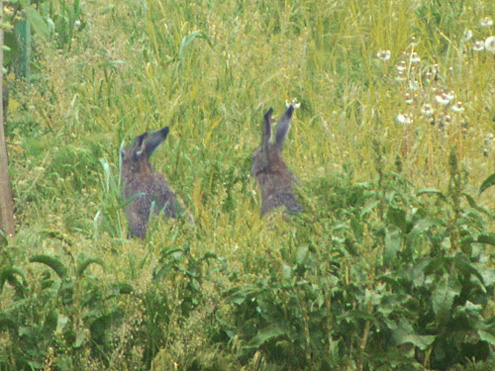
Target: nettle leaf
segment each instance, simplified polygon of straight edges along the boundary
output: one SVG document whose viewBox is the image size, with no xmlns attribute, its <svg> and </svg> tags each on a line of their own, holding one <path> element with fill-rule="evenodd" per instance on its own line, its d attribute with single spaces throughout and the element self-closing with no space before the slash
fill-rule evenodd
<svg viewBox="0 0 495 371">
<path fill-rule="evenodd" d="M 482 279 L 482 281 L 486 287 L 489 287 L 495 284 L 495 269 L 491 267 L 487 267 L 485 264 L 481 264 L 477 263 L 479 264 L 473 264 L 476 266 L 477 272 L 481 275 Z"/>
<path fill-rule="evenodd" d="M 45 318 L 45 321 L 43 325 L 42 332 L 43 336 L 48 337 L 52 336 L 53 332 L 56 330 L 58 322 L 58 311 L 54 308 L 52 308 L 48 313 Z"/>
<path fill-rule="evenodd" d="M 80 277 L 81 277 L 86 269 L 93 263 L 99 264 L 102 268 L 105 268 L 105 264 L 101 259 L 95 258 L 89 258 L 87 259 L 86 259 L 79 264 L 77 270 L 77 276 Z"/>
<path fill-rule="evenodd" d="M 478 206 L 474 198 L 470 195 L 465 192 L 461 193 L 465 196 L 467 201 L 471 208 L 479 212 L 483 213 L 488 216 L 491 217 L 491 215 L 487 210 L 482 207 Z"/>
<path fill-rule="evenodd" d="M 241 305 L 247 300 L 254 298 L 257 294 L 261 293 L 260 289 L 254 286 L 238 286 L 240 287 L 235 287 L 231 289 L 227 292 L 228 301 L 237 305 Z"/>
<path fill-rule="evenodd" d="M 417 196 L 426 195 L 433 195 L 440 196 L 438 197 L 445 201 L 447 198 L 442 192 L 436 189 L 430 188 L 425 188 L 418 190 L 417 195 Z"/>
<path fill-rule="evenodd" d="M 495 185 L 495 172 L 493 175 L 492 173 L 489 177 L 485 179 L 481 185 L 479 190 L 479 194 L 483 193 L 485 190 L 494 185 Z"/>
<path fill-rule="evenodd" d="M 392 206 L 388 208 L 387 213 L 387 218 L 388 222 L 399 228 L 404 232 L 406 232 L 407 226 L 407 219 L 406 221 L 407 214 L 405 210 L 401 208 L 393 207 Z"/>
<path fill-rule="evenodd" d="M 268 342 L 275 339 L 279 338 L 283 336 L 288 336 L 287 330 L 280 326 L 281 325 L 276 324 L 276 325 L 270 327 L 266 329 L 259 331 L 255 337 L 250 341 L 249 346 L 256 349 Z"/>
<path fill-rule="evenodd" d="M 459 281 L 454 277 L 448 275 L 444 275 L 437 284 L 432 294 L 432 303 L 433 309 L 438 318 L 443 322 L 447 320 L 450 315 L 453 305 L 455 297 L 459 296 L 461 291 L 462 287 Z"/>
<path fill-rule="evenodd" d="M 63 263 L 58 259 L 47 255 L 35 255 L 29 259 L 30 262 L 34 262 L 41 263 L 46 265 L 55 271 L 58 276 L 62 279 L 64 279 L 67 274 L 67 269 Z"/>
<path fill-rule="evenodd" d="M 172 249 L 168 249 L 161 252 L 161 259 L 163 259 L 169 257 L 172 259 L 170 260 L 178 260 L 178 259 L 183 257 L 185 253 L 184 249 L 182 248 L 170 248 Z"/>
<path fill-rule="evenodd" d="M 480 234 L 477 238 L 476 241 L 472 241 L 475 242 L 488 244 L 494 246 L 495 246 L 495 233 L 482 233 L 484 234 Z"/>
<path fill-rule="evenodd" d="M 383 257 L 385 265 L 389 265 L 395 261 L 397 257 L 397 255 L 401 250 L 401 241 L 402 241 L 400 228 L 396 227 L 391 227 L 393 228 L 386 230 L 385 241 L 384 255 Z"/>
<path fill-rule="evenodd" d="M 492 345 L 493 346 L 495 346 L 495 336 L 492 334 L 482 330 L 479 330 L 478 332 L 480 339 L 480 340 L 485 341 Z"/>
<path fill-rule="evenodd" d="M 432 345 L 436 338 L 436 336 L 430 335 L 417 335 L 414 331 L 412 325 L 403 320 L 401 320 L 398 327 L 393 331 L 393 337 L 395 345 L 400 345 L 409 343 L 413 345 L 421 350 L 425 350 Z"/>
<path fill-rule="evenodd" d="M 290 266 L 286 264 L 282 264 L 282 272 L 284 279 L 288 280 L 292 280 L 293 276 L 293 268 Z"/>
<path fill-rule="evenodd" d="M 5 313 L 0 313 L 0 330 L 9 329 L 16 330 L 18 325 L 10 315 L 10 312 L 9 314 Z"/>
<path fill-rule="evenodd" d="M 307 246 L 303 246 L 303 247 L 298 248 L 296 254 L 296 263 L 303 266 L 307 259 L 309 254 L 309 250 Z"/>
<path fill-rule="evenodd" d="M 130 284 L 126 283 L 117 283 L 111 285 L 112 292 L 116 295 L 123 294 L 131 294 L 133 290 L 133 288 Z"/>
<path fill-rule="evenodd" d="M 22 271 L 16 268 L 12 267 L 5 267 L 0 273 L 0 292 L 1 292 L 6 281 L 13 285 L 16 289 L 20 289 L 26 286 L 26 282 L 25 277 Z M 22 278 L 22 282 L 20 281 L 19 280 L 16 276 L 20 276 Z"/>
<path fill-rule="evenodd" d="M 446 223 L 439 218 L 429 217 L 427 218 L 421 219 L 417 221 L 411 231 L 407 234 L 407 238 L 406 240 L 407 246 L 416 246 L 413 244 L 422 244 L 429 231 L 433 228 L 437 228 L 444 225 Z"/>
<path fill-rule="evenodd" d="M 456 267 L 462 274 L 467 275 L 473 275 L 477 277 L 481 282 L 482 283 L 484 283 L 482 274 L 477 270 L 477 268 L 464 253 L 460 253 L 458 254 L 457 254 L 454 261 L 456 265 Z"/>
</svg>

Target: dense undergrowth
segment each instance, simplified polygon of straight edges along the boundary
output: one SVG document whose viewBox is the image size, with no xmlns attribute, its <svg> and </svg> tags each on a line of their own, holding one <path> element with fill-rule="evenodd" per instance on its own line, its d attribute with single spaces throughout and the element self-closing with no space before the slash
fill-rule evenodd
<svg viewBox="0 0 495 371">
<path fill-rule="evenodd" d="M 96 0 L 85 3 L 40 1 L 39 12 L 49 28 L 38 23 L 33 74 L 27 82 L 8 77 L 11 94 L 6 125 L 18 231 L 14 238 L 0 237 L 0 369 L 93 370 L 109 369 L 200 370 L 493 370 L 495 341 L 493 180 L 494 60 L 489 41 L 495 30 L 486 17 L 495 17 L 495 3 L 471 1 L 195 1 L 186 3 L 162 0 L 112 2 Z M 152 220 L 146 241 L 130 240 L 119 194 L 118 149 L 134 135 L 170 125 L 170 136 L 153 158 L 154 167 L 164 173 L 196 218 L 195 228 L 182 221 Z M 252 153 L 259 143 L 263 112 L 271 106 L 281 115 L 285 100 L 294 97 L 301 102 L 284 150 L 285 160 L 302 183 L 297 193 L 305 211 L 299 215 L 273 214 L 261 220 L 259 190 L 249 173 Z M 479 40 L 486 41 L 486 50 L 479 50 Z"/>
</svg>

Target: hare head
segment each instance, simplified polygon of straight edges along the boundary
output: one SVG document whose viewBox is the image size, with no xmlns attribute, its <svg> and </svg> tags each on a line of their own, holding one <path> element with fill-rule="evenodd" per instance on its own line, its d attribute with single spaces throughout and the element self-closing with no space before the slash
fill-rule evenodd
<svg viewBox="0 0 495 371">
<path fill-rule="evenodd" d="M 255 152 L 253 156 L 253 164 L 251 170 L 252 175 L 257 179 L 262 191 L 262 215 L 274 208 L 284 205 L 289 212 L 298 212 L 303 209 L 296 200 L 295 196 L 292 189 L 292 183 L 298 183 L 296 179 L 289 171 L 282 157 L 282 150 L 283 144 L 289 132 L 291 120 L 294 108 L 291 104 L 279 120 L 275 129 L 275 138 L 271 142 L 272 130 L 271 126 L 273 121 L 272 116 L 273 110 L 271 107 L 265 115 L 262 130 L 262 140 L 261 145 Z"/>
<path fill-rule="evenodd" d="M 169 132 L 169 127 L 165 127 L 153 133 L 145 133 L 136 137 L 130 146 L 121 150 L 122 163 L 121 166 L 122 174 L 124 177 L 135 173 L 148 174 L 152 172 L 152 168 L 149 159 L 155 150 L 166 138 Z"/>
</svg>

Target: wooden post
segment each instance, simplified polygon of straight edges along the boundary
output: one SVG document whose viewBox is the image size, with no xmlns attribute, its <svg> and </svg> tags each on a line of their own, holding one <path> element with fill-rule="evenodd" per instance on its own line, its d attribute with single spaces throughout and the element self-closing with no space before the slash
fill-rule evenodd
<svg viewBox="0 0 495 371">
<path fill-rule="evenodd" d="M 8 236 L 13 236 L 15 233 L 15 228 L 13 208 L 13 203 L 9 172 L 8 171 L 8 160 L 3 116 L 3 102 L 0 98 L 0 230 Z M 0 27 L 0 97 L 3 97 L 3 55 L 4 33 L 3 29 Z M 0 0 L 0 21 L 3 25 L 3 1 Z"/>
</svg>

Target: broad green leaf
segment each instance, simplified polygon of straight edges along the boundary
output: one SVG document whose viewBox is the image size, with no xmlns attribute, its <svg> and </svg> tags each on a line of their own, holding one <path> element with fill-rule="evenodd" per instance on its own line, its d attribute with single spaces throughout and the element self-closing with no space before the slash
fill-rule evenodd
<svg viewBox="0 0 495 371">
<path fill-rule="evenodd" d="M 4 66 L 7 66 L 9 63 L 18 58 L 19 52 L 19 43 L 17 38 L 13 32 L 9 31 L 5 31 L 4 34 L 4 42 L 5 46 L 8 46 L 9 50 L 5 50 L 4 53 L 4 61 L 3 59 Z"/>
<path fill-rule="evenodd" d="M 494 185 L 495 185 L 495 172 L 493 175 L 492 173 L 489 177 L 485 179 L 481 185 L 479 190 L 479 194 L 483 193 L 485 190 Z"/>
<path fill-rule="evenodd" d="M 67 270 L 63 263 L 58 259 L 47 255 L 35 255 L 28 260 L 31 262 L 35 262 L 44 264 L 52 268 L 61 279 L 64 279 L 67 273 Z"/>
<path fill-rule="evenodd" d="M 425 350 L 430 346 L 432 345 L 436 338 L 436 336 L 430 335 L 426 335 L 406 334 L 404 333 L 397 337 L 397 345 L 405 344 L 408 343 L 412 344 L 421 350 Z"/>
<path fill-rule="evenodd" d="M 48 313 L 45 318 L 42 331 L 43 335 L 43 336 L 48 337 L 47 338 L 52 336 L 53 332 L 56 330 L 58 322 L 58 311 L 54 308 L 52 308 Z"/>
<path fill-rule="evenodd" d="M 10 316 L 5 313 L 0 313 L 0 330 L 2 330 L 6 328 L 14 329 L 17 327 L 15 322 L 14 321 Z"/>
<path fill-rule="evenodd" d="M 485 341 L 492 345 L 493 346 L 495 346 L 495 337 L 494 335 L 482 330 L 479 330 L 478 332 L 480 339 L 480 340 Z"/>
<path fill-rule="evenodd" d="M 463 253 L 459 253 L 455 256 L 455 260 L 456 267 L 462 274 L 467 275 L 472 275 L 476 276 L 483 284 L 483 277 L 479 271 L 478 272 L 477 267 L 475 264 L 471 263 L 470 259 Z"/>
<path fill-rule="evenodd" d="M 260 291 L 257 287 L 251 286 L 243 286 L 239 287 L 236 287 L 228 291 L 227 295 L 228 301 L 238 305 L 241 305 L 245 300 L 250 299 L 257 294 L 261 292 Z"/>
<path fill-rule="evenodd" d="M 90 325 L 91 338 L 98 342 L 101 338 L 106 332 L 106 331 L 114 322 L 122 317 L 123 313 L 120 309 L 115 309 L 107 312 L 101 315 L 91 322 Z"/>
<path fill-rule="evenodd" d="M 419 335 L 415 333 L 414 328 L 407 320 L 401 319 L 397 325 L 398 326 L 391 326 L 393 337 L 394 344 L 396 346 L 409 343 L 412 344 L 421 350 L 426 350 L 435 340 L 437 336 L 429 335 Z"/>
<path fill-rule="evenodd" d="M 29 4 L 25 4 L 24 9 L 26 16 L 32 27 L 36 33 L 41 39 L 46 40 L 49 38 L 50 32 L 49 28 L 45 21 L 35 8 Z"/>
<path fill-rule="evenodd" d="M 58 316 L 57 327 L 57 331 L 62 331 L 66 326 L 69 322 L 69 318 L 66 316 L 59 314 Z"/>
<path fill-rule="evenodd" d="M 423 244 L 424 239 L 426 234 L 431 228 L 436 227 L 442 226 L 446 223 L 442 220 L 437 218 L 431 217 L 421 219 L 415 223 L 413 228 L 407 235 L 406 241 L 408 247 L 412 247 L 417 246 L 414 244 Z"/>
<path fill-rule="evenodd" d="M 117 284 L 112 284 L 112 288 L 116 294 L 128 294 L 132 293 L 133 289 L 133 288 L 130 284 L 126 283 L 115 283 Z"/>
<path fill-rule="evenodd" d="M 482 277 L 482 281 L 486 287 L 488 287 L 492 286 L 495 282 L 495 269 L 491 267 L 487 267 L 486 264 L 478 263 L 477 264 L 473 264 L 475 265 L 477 270 Z"/>
<path fill-rule="evenodd" d="M 481 313 L 482 309 L 483 311 L 483 306 L 480 304 L 475 304 L 468 300 L 464 305 L 465 310 L 468 312 L 472 312 Z"/>
<path fill-rule="evenodd" d="M 431 258 L 425 258 L 420 260 L 416 261 L 412 268 L 411 273 L 411 280 L 413 285 L 418 288 L 423 286 L 425 281 L 425 271 L 426 267 L 430 264 Z"/>
<path fill-rule="evenodd" d="M 393 263 L 396 259 L 398 254 L 401 250 L 401 242 L 402 238 L 401 237 L 402 233 L 398 227 L 394 227 L 386 231 L 385 240 L 384 256 L 383 257 L 385 265 L 389 265 Z"/>
<path fill-rule="evenodd" d="M 445 322 L 450 315 L 455 297 L 459 296 L 462 287 L 457 278 L 448 275 L 444 275 L 437 284 L 432 294 L 432 303 L 433 309 L 436 315 L 440 321 Z"/>
<path fill-rule="evenodd" d="M 293 277 L 293 271 L 292 267 L 284 263 L 282 265 L 282 272 L 284 279 L 289 280 L 291 280 Z"/>
<path fill-rule="evenodd" d="M 387 218 L 388 222 L 396 226 L 402 230 L 404 233 L 406 230 L 407 226 L 406 215 L 406 211 L 400 208 L 394 207 L 389 207 L 387 211 Z"/>
<path fill-rule="evenodd" d="M 495 233 L 483 233 L 485 234 L 480 234 L 474 242 L 476 242 L 488 244 L 494 246 L 495 246 Z"/>
<path fill-rule="evenodd" d="M 309 250 L 307 246 L 303 246 L 303 247 L 298 248 L 296 254 L 296 263 L 303 266 L 307 259 L 309 254 Z"/>
<path fill-rule="evenodd" d="M 258 348 L 267 342 L 285 335 L 288 335 L 286 329 L 285 329 L 278 325 L 274 325 L 266 329 L 259 331 L 255 337 L 250 341 L 249 346 L 256 348 Z"/>
</svg>

